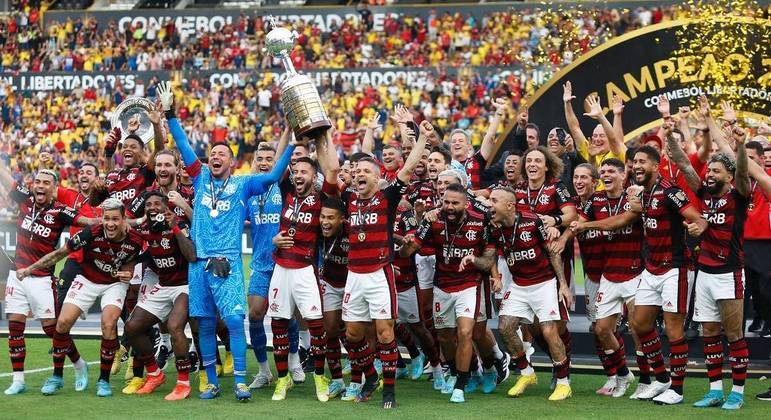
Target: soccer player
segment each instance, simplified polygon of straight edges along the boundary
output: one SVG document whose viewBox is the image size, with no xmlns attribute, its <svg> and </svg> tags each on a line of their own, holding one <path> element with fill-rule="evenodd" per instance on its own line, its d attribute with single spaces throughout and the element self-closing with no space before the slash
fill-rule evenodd
<svg viewBox="0 0 771 420">
<path fill-rule="evenodd" d="M 188 341 L 184 331 L 188 318 L 188 288 L 187 283 L 188 263 L 196 260 L 195 246 L 188 236 L 188 222 L 179 218 L 170 207 L 168 197 L 160 191 L 153 191 L 145 194 L 144 204 L 147 221 L 137 229 L 147 244 L 148 268 L 144 277 L 158 277 L 143 285 L 138 304 L 133 311 L 125 327 L 125 333 L 129 339 L 136 353 L 135 360 L 147 370 L 148 377 L 136 394 L 150 394 L 167 380 L 157 362 L 150 339 L 144 332 L 157 323 L 166 323 L 172 338 L 178 379 L 173 391 L 164 398 L 169 401 L 185 399 L 190 393 L 189 373 L 191 368 L 191 362 L 188 356 Z"/>
<path fill-rule="evenodd" d="M 634 156 L 635 185 L 627 190 L 631 211 L 598 221 L 584 223 L 576 222 L 570 227 L 578 232 L 589 229 L 616 230 L 635 222 L 642 216 L 647 251 L 644 255 L 645 268 L 635 295 L 635 310 L 630 322 L 641 343 L 642 349 L 656 377 L 656 381 L 635 397 L 639 399 L 649 400 L 666 405 L 681 403 L 688 356 L 688 345 L 684 335 L 684 323 L 688 308 L 690 279 L 688 277 L 685 238 L 686 229 L 691 236 L 700 236 L 707 226 L 707 222 L 691 204 L 681 189 L 659 175 L 658 165 L 660 160 L 658 152 L 650 146 L 641 146 Z M 662 310 L 670 347 L 670 358 L 671 377 L 664 364 L 661 340 L 654 327 L 656 318 Z"/>
<path fill-rule="evenodd" d="M 450 402 L 458 403 L 466 402 L 464 392 L 470 377 L 469 367 L 474 354 L 472 336 L 474 328 L 479 316 L 486 319 L 484 314 L 480 314 L 480 300 L 482 275 L 465 257 L 472 255 L 481 255 L 486 245 L 484 218 L 466 211 L 467 203 L 466 189 L 457 183 L 447 187 L 443 197 L 441 216 L 435 221 L 426 220 L 422 222 L 416 235 L 402 247 L 401 254 L 408 254 L 422 247 L 431 248 L 437 260 L 433 303 L 435 323 L 443 353 L 451 369 L 452 373 L 442 392 L 451 394 Z M 497 372 L 494 368 L 485 372 L 485 393 L 493 392 L 496 384 Z M 489 249 L 490 259 L 494 254 L 494 249 Z"/>
<path fill-rule="evenodd" d="M 100 374 L 97 384 L 97 396 L 106 397 L 113 395 L 109 382 L 111 366 L 119 345 L 117 335 L 117 325 L 125 300 L 128 283 L 133 276 L 133 269 L 143 245 L 141 237 L 134 231 L 129 229 L 124 206 L 119 200 L 111 198 L 101 203 L 104 212 L 103 222 L 83 230 L 70 239 L 66 245 L 47 254 L 28 267 L 17 272 L 17 277 L 21 280 L 38 270 L 50 267 L 73 251 L 84 249 L 84 258 L 81 275 L 76 276 L 66 297 L 57 321 L 53 339 L 54 374 L 45 383 L 41 390 L 44 395 L 51 395 L 63 387 L 63 357 L 71 350 L 72 342 L 70 332 L 81 313 L 86 313 L 98 298 L 102 309 L 102 332 Z"/>
<path fill-rule="evenodd" d="M 345 220 L 345 204 L 337 197 L 327 197 L 322 203 L 319 218 L 321 233 L 321 244 L 318 256 L 318 264 L 319 282 L 322 294 L 324 327 L 327 335 L 326 356 L 332 379 L 328 387 L 328 398 L 332 399 L 342 395 L 346 390 L 344 382 L 341 361 L 341 347 L 340 338 L 345 339 L 342 324 L 342 304 L 347 274 L 349 242 L 347 233 L 344 228 Z M 352 374 L 351 385 L 356 382 Z"/>
<path fill-rule="evenodd" d="M 267 191 L 249 199 L 249 217 L 253 251 L 250 267 L 251 272 L 249 280 L 248 298 L 249 308 L 249 331 L 252 348 L 259 365 L 259 371 L 250 385 L 250 389 L 259 389 L 269 386 L 274 380 L 268 364 L 266 348 L 267 342 L 264 326 L 264 319 L 267 308 L 268 288 L 275 264 L 272 257 L 273 248 L 272 239 L 278 232 L 282 202 L 282 194 L 278 183 L 269 186 Z M 253 162 L 253 172 L 261 174 L 268 174 L 275 165 L 276 150 L 267 143 L 260 143 Z M 286 147 L 290 133 L 288 125 L 281 137 L 281 148 Z"/>
<path fill-rule="evenodd" d="M 554 391 L 548 399 L 553 401 L 567 399 L 573 395 L 568 378 L 570 362 L 557 325 L 558 321 L 567 319 L 566 308 L 572 304 L 573 296 L 565 278 L 560 254 L 546 248 L 547 232 L 542 220 L 532 213 L 520 213 L 517 209 L 517 195 L 514 190 L 503 188 L 494 190 L 491 194 L 491 221 L 496 227 L 490 228 L 488 248 L 496 249 L 504 255 L 513 280 L 502 301 L 499 313 L 499 330 L 516 366 L 522 375 L 508 392 L 510 397 L 517 397 L 523 394 L 527 387 L 537 383 L 535 372 L 526 357 L 522 342 L 517 333 L 520 322 L 532 323 L 537 319 L 543 336 L 548 345 L 557 379 Z M 483 269 L 491 267 L 496 257 L 486 253 L 483 258 L 473 258 L 470 262 Z"/>
<path fill-rule="evenodd" d="M 401 377 L 399 373 L 404 372 L 403 377 L 409 376 L 413 380 L 418 380 L 422 375 L 427 357 L 432 367 L 433 385 L 435 390 L 440 390 L 444 385 L 439 350 L 431 334 L 424 324 L 423 307 L 418 290 L 417 279 L 417 268 L 414 254 L 407 256 L 402 256 L 397 252 L 394 259 L 394 266 L 397 271 L 395 282 L 397 293 L 397 321 L 395 332 L 398 340 L 407 348 L 411 359 L 409 372 L 405 369 L 397 371 L 397 378 Z M 414 210 L 406 210 L 397 214 L 394 226 L 394 239 L 397 245 L 394 250 L 399 252 L 405 236 L 415 234 L 418 226 Z M 413 334 L 420 342 L 423 352 L 420 351 L 414 341 Z"/>
<path fill-rule="evenodd" d="M 217 314 L 223 319 L 229 330 L 231 349 L 234 361 L 235 396 L 238 401 L 248 401 L 252 396 L 245 382 L 246 372 L 244 319 L 246 312 L 246 301 L 241 261 L 241 237 L 246 217 L 248 199 L 266 191 L 269 186 L 279 180 L 289 162 L 294 146 L 290 144 L 269 174 L 242 176 L 232 176 L 234 158 L 232 150 L 225 144 L 215 144 L 211 149 L 208 163 L 205 167 L 198 159 L 174 113 L 172 92 L 168 82 L 161 82 L 158 86 L 158 94 L 173 138 L 182 157 L 187 173 L 191 176 L 196 194 L 193 209 L 191 237 L 196 246 L 197 261 L 190 264 L 188 277 L 189 289 L 189 316 L 198 318 L 200 350 L 209 383 L 206 390 L 199 395 L 203 400 L 219 397 L 220 389 L 216 374 L 216 338 Z"/>
<path fill-rule="evenodd" d="M 709 158 L 704 185 L 696 191 L 699 209 L 709 225 L 701 236 L 700 251 L 697 261 L 698 270 L 694 299 L 694 321 L 702 323 L 704 346 L 710 389 L 703 399 L 694 403 L 694 407 L 707 407 L 720 406 L 724 409 L 733 410 L 741 409 L 744 402 L 743 393 L 749 354 L 743 334 L 744 310 L 744 269 L 743 234 L 751 192 L 744 130 L 735 127 L 733 131 L 736 142 L 736 163 L 729 157 L 721 152 Z M 696 187 L 702 181 L 678 143 L 670 134 L 666 139 L 673 160 L 684 175 L 689 185 Z M 733 382 L 733 389 L 726 400 L 722 388 L 723 346 L 721 334 L 724 330 L 729 344 L 729 353 Z"/>
<path fill-rule="evenodd" d="M 73 209 L 81 216 L 92 218 L 100 218 L 103 210 L 98 206 L 106 197 L 107 192 L 103 182 L 99 177 L 99 170 L 93 163 L 84 163 L 79 167 L 77 189 L 66 188 L 59 186 L 56 193 L 56 200 L 64 205 Z M 77 274 L 80 274 L 80 264 L 82 260 L 82 251 L 72 253 L 67 259 L 59 275 L 60 279 L 57 285 L 57 292 L 58 306 L 61 307 L 71 284 Z M 70 226 L 70 238 L 79 232 L 82 228 L 75 226 Z"/>
<path fill-rule="evenodd" d="M 642 267 L 642 226 L 639 221 L 624 228 L 608 233 L 597 230 L 587 231 L 578 236 L 584 261 L 584 269 L 588 277 L 586 282 L 587 308 L 592 307 L 596 350 L 608 377 L 606 383 L 596 392 L 601 395 L 623 396 L 634 378 L 626 366 L 624 342 L 620 334 L 616 331 L 617 319 L 626 305 L 629 316 L 634 314 L 634 296 Z M 625 181 L 625 164 L 614 157 L 603 161 L 599 172 L 605 188 L 596 192 L 592 187 L 589 198 L 584 198 L 587 188 L 586 182 L 581 183 L 581 178 L 588 177 L 587 168 L 579 164 L 574 174 L 576 190 L 584 201 L 580 208 L 579 221 L 601 220 L 629 210 L 629 205 L 623 189 Z M 639 351 L 638 356 L 638 367 L 641 372 L 641 384 L 637 391 L 642 392 L 650 382 L 648 360 Z M 573 230 L 567 229 L 556 243 L 563 247 L 566 240 L 574 235 Z M 597 288 L 591 292 L 589 286 Z M 635 341 L 638 351 L 640 344 Z M 599 256 L 602 261 L 595 261 Z"/>
<path fill-rule="evenodd" d="M 488 160 L 492 158 L 495 148 L 495 139 L 498 127 L 506 115 L 508 106 L 507 101 L 503 98 L 498 98 L 491 101 L 492 105 L 495 110 L 487 130 L 480 146 L 480 149 L 472 155 L 473 147 L 471 143 L 471 134 L 467 131 L 460 129 L 456 129 L 451 132 L 449 136 L 450 151 L 453 159 L 461 164 L 465 167 L 467 175 L 471 182 L 471 190 L 478 190 L 482 188 L 482 171 L 486 166 Z"/>
<path fill-rule="evenodd" d="M 426 120 L 421 125 L 419 139 L 393 182 L 384 189 L 379 189 L 380 171 L 377 161 L 370 158 L 362 158 L 357 163 L 354 183 L 355 191 L 346 191 L 343 198 L 347 202 L 349 218 L 347 224 L 350 245 L 349 256 L 349 273 L 346 285 L 342 313 L 346 326 L 346 335 L 349 346 L 353 351 L 350 357 L 359 364 L 366 378 L 356 401 L 364 402 L 370 399 L 378 384 L 378 376 L 372 363 L 372 351 L 365 337 L 368 324 L 374 320 L 384 377 L 383 408 L 387 409 L 396 408 L 395 389 L 395 380 L 398 350 L 394 337 L 394 319 L 397 314 L 393 266 L 393 225 L 398 204 L 425 147 L 427 135 L 434 129 Z"/>
<path fill-rule="evenodd" d="M 9 330 L 8 339 L 9 351 L 12 367 L 12 383 L 5 391 L 5 395 L 16 395 L 25 392 L 24 364 L 26 355 L 26 344 L 24 334 L 27 317 L 30 313 L 39 320 L 46 335 L 53 338 L 55 330 L 57 311 L 58 306 L 55 302 L 53 267 L 48 267 L 25 271 L 29 278 L 22 282 L 20 275 L 36 261 L 56 248 L 60 237 L 67 225 L 73 225 L 78 216 L 72 209 L 63 206 L 55 200 L 55 192 L 57 188 L 57 178 L 55 173 L 50 170 L 41 170 L 35 175 L 31 191 L 24 187 L 15 184 L 5 165 L 0 168 L 0 182 L 10 190 L 10 198 L 19 205 L 19 213 L 17 223 L 15 271 L 10 271 L 6 288 L 6 312 Z M 73 344 L 67 353 L 75 367 L 75 391 L 84 391 L 88 384 L 87 366 Z"/>
<path fill-rule="evenodd" d="M 272 318 L 271 325 L 273 334 L 274 356 L 278 376 L 272 400 L 285 400 L 287 391 L 293 386 L 292 378 L 288 375 L 289 323 L 297 309 L 307 324 L 310 335 L 310 353 L 314 361 L 314 378 L 317 399 L 322 402 L 328 401 L 328 381 L 324 374 L 324 355 L 326 347 L 321 295 L 315 269 L 319 223 L 319 213 L 324 196 L 338 196 L 337 184 L 339 167 L 338 158 L 330 153 L 334 150 L 329 130 L 316 140 L 318 163 L 308 157 L 298 158 L 294 165 L 294 191 L 287 194 L 280 220 L 279 233 L 272 239 L 276 247 L 274 254 L 276 264 L 270 282 L 269 290 L 268 313 Z M 325 181 L 320 192 L 314 191 L 319 167 L 323 173 Z"/>
</svg>

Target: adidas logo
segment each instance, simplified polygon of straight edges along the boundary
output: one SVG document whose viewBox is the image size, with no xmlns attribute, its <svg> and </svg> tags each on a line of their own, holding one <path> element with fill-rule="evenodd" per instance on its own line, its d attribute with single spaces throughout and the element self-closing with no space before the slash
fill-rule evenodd
<svg viewBox="0 0 771 420">
<path fill-rule="evenodd" d="M 315 306 L 316 305 L 312 306 L 311 311 L 316 311 L 319 309 Z"/>
<path fill-rule="evenodd" d="M 556 315 L 556 311 L 555 310 L 551 310 L 550 314 L 548 315 Z"/>
<path fill-rule="evenodd" d="M 53 312 L 49 309 L 46 309 L 45 313 L 51 313 Z"/>
<path fill-rule="evenodd" d="M 387 312 L 383 309 L 381 309 L 380 312 L 380 314 L 386 314 Z"/>
<path fill-rule="evenodd" d="M 470 312 L 469 308 L 466 308 L 464 312 L 468 313 L 469 312 Z"/>
<path fill-rule="evenodd" d="M 667 301 L 664 305 L 664 307 L 671 308 L 673 306 L 671 302 L 672 301 Z"/>
</svg>

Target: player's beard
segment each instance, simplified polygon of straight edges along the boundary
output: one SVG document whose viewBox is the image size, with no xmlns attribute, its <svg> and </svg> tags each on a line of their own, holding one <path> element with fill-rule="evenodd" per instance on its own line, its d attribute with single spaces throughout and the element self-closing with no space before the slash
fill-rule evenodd
<svg viewBox="0 0 771 420">
<path fill-rule="evenodd" d="M 714 182 L 711 186 L 707 185 L 707 191 L 710 195 L 714 196 L 720 194 L 722 191 L 725 185 L 725 181 L 719 180 L 715 180 Z"/>
</svg>

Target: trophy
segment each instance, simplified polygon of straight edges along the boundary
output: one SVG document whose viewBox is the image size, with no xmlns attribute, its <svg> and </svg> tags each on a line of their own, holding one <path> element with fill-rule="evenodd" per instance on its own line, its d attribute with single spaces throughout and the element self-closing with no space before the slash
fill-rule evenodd
<svg viewBox="0 0 771 420">
<path fill-rule="evenodd" d="M 314 138 L 333 125 L 325 111 L 319 94 L 313 82 L 308 76 L 297 73 L 288 54 L 296 44 L 296 36 L 294 32 L 282 27 L 278 27 L 278 21 L 273 17 L 269 17 L 272 29 L 266 36 L 266 51 L 274 57 L 280 59 L 287 73 L 287 77 L 281 83 L 281 99 L 284 111 L 296 137 L 309 137 Z"/>
<path fill-rule="evenodd" d="M 130 97 L 125 100 L 112 112 L 111 123 L 112 128 L 120 128 L 122 135 L 121 141 L 130 134 L 134 134 L 141 138 L 146 145 L 154 138 L 154 130 L 151 122 L 149 118 L 149 114 L 154 108 L 153 102 L 146 98 L 140 97 Z M 137 119 L 139 128 L 132 133 L 128 129 L 130 121 L 136 123 Z"/>
</svg>

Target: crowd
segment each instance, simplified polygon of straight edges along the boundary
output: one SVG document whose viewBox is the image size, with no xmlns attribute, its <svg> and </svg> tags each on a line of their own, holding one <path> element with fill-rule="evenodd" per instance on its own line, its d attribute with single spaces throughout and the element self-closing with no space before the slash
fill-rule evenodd
<svg viewBox="0 0 771 420">
<path fill-rule="evenodd" d="M 477 390 L 490 394 L 517 369 L 517 379 L 506 395 L 517 398 L 538 382 L 528 354 L 535 345 L 553 361 L 551 402 L 571 398 L 578 381 L 570 383 L 571 337 L 568 312 L 573 306 L 575 239 L 583 262 L 587 313 L 607 381 L 596 394 L 621 398 L 634 388 L 629 398 L 667 405 L 682 404 L 690 350 L 685 328 L 692 322 L 700 324 L 710 389 L 694 406 L 741 409 L 750 354 L 744 335 L 745 281 L 749 310 L 755 310 L 749 330 L 771 337 L 771 292 L 769 276 L 771 165 L 767 126 L 747 130 L 730 103 L 722 102 L 718 115 L 702 95 L 694 107 L 674 107 L 663 94 L 657 99 L 662 126 L 625 144 L 622 103 L 615 97 L 610 121 L 596 95 L 583 100 L 584 117 L 597 123 L 591 133 L 581 131 L 571 82 L 563 84 L 563 115 L 555 116 L 554 127 L 535 127 L 526 109 L 515 112 L 506 96 L 489 100 L 481 143 L 475 149 L 470 132 L 459 128 L 446 132 L 415 109 L 396 104 L 387 118 L 368 114 L 359 151 L 340 157 L 332 130 L 294 136 L 283 126 L 277 140 L 259 143 L 248 170 L 235 169 L 236 146 L 222 136 L 201 151 L 181 121 L 189 120 L 191 91 L 164 81 L 154 86 L 155 108 L 149 117 L 154 133 L 153 155 L 132 130 L 118 149 L 119 133 L 111 129 L 103 150 L 108 172 L 101 180 L 96 163 L 81 163 L 74 188 L 60 187 L 52 153 L 45 151 L 29 159 L 39 163 L 30 189 L 15 180 L 5 166 L 0 166 L 0 181 L 19 205 L 15 269 L 8 278 L 9 352 L 14 374 L 6 395 L 25 393 L 25 324 L 31 311 L 53 341 L 53 373 L 40 388 L 43 395 L 57 394 L 64 385 L 64 360 L 73 362 L 76 392 L 88 389 L 87 366 L 70 334 L 79 316 L 101 298 L 102 338 L 96 396 L 112 397 L 111 377 L 128 347 L 133 355 L 132 374 L 122 394 L 151 394 L 167 382 L 162 367 L 173 350 L 178 377 L 166 400 L 182 400 L 192 395 L 191 370 L 199 369 L 199 399 L 214 399 L 223 393 L 217 374 L 217 335 L 226 343 L 238 401 L 249 401 L 253 390 L 274 385 L 272 400 L 284 400 L 293 386 L 304 381 L 297 342 L 309 350 L 305 369 L 312 373 L 316 399 L 369 401 L 382 383 L 382 408 L 396 408 L 396 378 L 420 379 L 428 370 L 435 389 L 459 404 Z M 514 122 L 514 135 L 497 170 L 487 170 L 504 124 Z M 254 244 L 247 293 L 241 259 L 241 237 L 248 219 Z M 626 313 L 640 377 L 628 368 L 624 340 L 616 327 Z M 153 353 L 149 331 L 156 323 L 167 329 L 164 361 Z M 732 384 L 729 394 L 723 392 L 723 334 L 727 340 Z M 389 126 L 400 134 L 375 153 L 375 133 Z M 260 369 L 247 386 L 247 333 Z M 56 305 L 51 288 L 55 263 L 65 258 Z M 265 318 L 269 315 L 276 375 L 267 360 Z M 343 345 L 353 368 L 346 387 L 341 361 Z M 56 247 L 60 233 L 70 225 L 76 232 L 63 247 Z M 192 358 L 184 331 L 190 321 L 197 355 Z M 500 345 L 486 322 L 497 317 Z M 398 351 L 397 340 L 409 350 L 409 363 Z M 662 349 L 665 334 L 670 350 L 667 367 Z M 120 341 L 117 320 L 122 317 L 126 323 Z M 222 100 L 214 90 L 203 102 Z M 662 316 L 666 327 L 658 332 L 657 317 Z M 308 330 L 301 339 L 300 317 Z M 771 391 L 756 396 L 771 400 Z"/>
<path fill-rule="evenodd" d="M 292 58 L 297 69 L 412 66 L 508 65 L 513 64 L 563 66 L 606 39 L 640 27 L 676 17 L 679 12 L 674 8 L 599 9 L 567 14 L 550 13 L 534 10 L 516 10 L 492 13 L 482 19 L 456 14 L 434 12 L 423 20 L 406 15 L 386 18 L 382 32 L 372 29 L 372 14 L 365 6 L 358 8 L 362 19 L 346 21 L 339 27 L 335 24 L 324 33 L 314 25 L 300 23 L 293 28 L 300 34 Z M 17 72 L 83 71 L 87 72 L 164 70 L 265 69 L 278 66 L 278 62 L 263 52 L 267 23 L 263 16 L 243 12 L 238 20 L 216 32 L 193 34 L 178 30 L 171 18 L 162 25 L 152 21 L 145 27 L 138 23 L 121 32 L 114 21 L 103 27 L 87 16 L 61 21 L 53 20 L 43 27 L 41 16 L 47 6 L 37 1 L 17 1 L 14 12 L 0 22 L 0 73 Z"/>
</svg>

